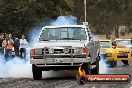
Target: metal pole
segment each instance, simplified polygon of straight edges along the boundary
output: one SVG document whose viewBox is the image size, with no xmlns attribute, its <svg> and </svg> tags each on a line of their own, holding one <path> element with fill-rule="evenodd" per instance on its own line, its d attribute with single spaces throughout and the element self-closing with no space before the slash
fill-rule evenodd
<svg viewBox="0 0 132 88">
<path fill-rule="evenodd" d="M 86 11 L 86 0 L 84 0 L 84 11 L 85 15 L 84 13 L 85 17 L 85 23 L 86 21 L 86 14 L 87 16 Z"/>
</svg>

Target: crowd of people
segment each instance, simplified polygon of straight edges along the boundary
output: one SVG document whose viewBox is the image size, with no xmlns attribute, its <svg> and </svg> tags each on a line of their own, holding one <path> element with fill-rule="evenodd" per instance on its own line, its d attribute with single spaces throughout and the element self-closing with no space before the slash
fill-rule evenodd
<svg viewBox="0 0 132 88">
<path fill-rule="evenodd" d="M 4 55 L 4 59 L 6 62 L 13 59 L 13 52 L 15 52 L 15 56 L 18 57 L 22 58 L 22 59 L 26 60 L 26 49 L 29 45 L 24 34 L 23 36 L 22 34 L 21 38 L 18 38 L 18 36 L 16 34 L 13 38 L 11 34 L 5 34 L 5 39 L 3 35 L 0 35 L 0 42 L 1 46 L 0 44 L 1 49 L 2 50 L 0 50 L 3 55 Z"/>
</svg>

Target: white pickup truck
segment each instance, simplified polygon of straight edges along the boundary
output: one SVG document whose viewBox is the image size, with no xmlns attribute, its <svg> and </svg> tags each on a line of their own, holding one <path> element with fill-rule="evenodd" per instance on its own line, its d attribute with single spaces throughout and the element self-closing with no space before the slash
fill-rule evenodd
<svg viewBox="0 0 132 88">
<path fill-rule="evenodd" d="M 78 70 L 79 66 L 81 65 L 82 68 L 85 72 L 85 74 L 99 74 L 99 56 L 100 46 L 99 41 L 94 41 L 91 34 L 89 27 L 88 27 L 85 25 L 63 25 L 59 26 L 47 26 L 43 27 L 40 35 L 39 40 L 31 50 L 30 53 L 30 62 L 32 65 L 32 67 L 33 79 L 38 80 L 42 78 L 42 71 L 55 70 Z M 91 70 L 92 65 L 94 65 L 94 68 Z"/>
</svg>

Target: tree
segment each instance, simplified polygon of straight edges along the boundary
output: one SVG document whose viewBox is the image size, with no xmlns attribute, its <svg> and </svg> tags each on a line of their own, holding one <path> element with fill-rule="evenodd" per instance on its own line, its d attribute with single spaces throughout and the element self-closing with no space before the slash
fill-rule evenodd
<svg viewBox="0 0 132 88">
<path fill-rule="evenodd" d="M 39 23 L 48 21 L 56 18 L 61 15 L 72 15 L 77 17 L 78 18 L 78 22 L 79 24 L 83 22 L 84 20 L 84 1 L 82 0 L 37 0 L 0 0 L 0 32 L 5 32 L 22 33 L 29 31 L 29 29 L 36 25 L 40 24 Z M 94 33 L 101 34 L 106 34 L 106 38 L 107 36 L 109 38 L 112 32 L 115 31 L 115 33 L 117 33 L 115 36 L 118 37 L 118 29 L 117 28 L 121 25 L 126 25 L 128 29 L 131 29 L 132 19 L 132 13 L 131 9 L 132 7 L 132 0 L 87 0 L 87 20 L 92 28 L 92 30 Z"/>
</svg>

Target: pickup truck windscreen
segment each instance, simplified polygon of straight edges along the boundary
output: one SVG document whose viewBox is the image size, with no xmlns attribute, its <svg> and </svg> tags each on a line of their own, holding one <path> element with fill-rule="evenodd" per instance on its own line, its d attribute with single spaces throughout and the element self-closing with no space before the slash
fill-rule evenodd
<svg viewBox="0 0 132 88">
<path fill-rule="evenodd" d="M 86 40 L 87 38 L 85 29 L 80 27 L 64 27 L 62 28 L 44 28 L 46 29 L 42 30 L 42 33 L 41 33 L 39 41 L 43 41 L 54 40 Z"/>
</svg>

